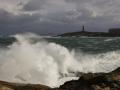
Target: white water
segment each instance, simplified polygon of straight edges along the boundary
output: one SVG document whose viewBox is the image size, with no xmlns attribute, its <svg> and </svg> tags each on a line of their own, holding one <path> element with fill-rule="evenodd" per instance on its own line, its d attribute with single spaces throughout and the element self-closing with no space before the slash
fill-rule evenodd
<svg viewBox="0 0 120 90">
<path fill-rule="evenodd" d="M 74 79 L 78 79 L 74 73 L 69 73 L 72 72 L 86 72 L 84 73 L 91 72 L 109 72 L 115 69 L 120 66 L 120 51 L 112 52 L 100 55 L 86 55 L 80 52 L 78 53 L 73 52 L 75 51 L 70 51 L 66 48 L 63 46 L 53 43 L 49 43 L 46 41 L 42 39 L 38 42 L 33 42 L 31 38 L 39 38 L 40 40 L 40 37 L 35 35 L 30 34 L 26 34 L 24 35 L 15 35 L 17 42 L 14 43 L 7 48 L 9 49 L 1 49 L 0 52 L 0 80 L 8 81 L 13 82 L 27 83 L 31 83 L 42 84 L 47 85 L 52 87 L 56 87 L 62 84 L 66 81 Z"/>
</svg>

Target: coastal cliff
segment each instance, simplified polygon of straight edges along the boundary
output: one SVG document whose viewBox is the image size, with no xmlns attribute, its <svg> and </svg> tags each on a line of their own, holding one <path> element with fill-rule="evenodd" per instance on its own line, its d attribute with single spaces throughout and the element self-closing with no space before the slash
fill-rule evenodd
<svg viewBox="0 0 120 90">
<path fill-rule="evenodd" d="M 69 81 L 65 83 L 58 88 L 51 88 L 47 86 L 38 84 L 34 85 L 36 84 L 24 84 L 12 83 L 1 81 L 0 82 L 0 90 L 120 90 L 120 68 L 117 69 L 109 73 L 92 73 L 82 74 L 79 79 L 80 80 L 75 80 Z"/>
</svg>

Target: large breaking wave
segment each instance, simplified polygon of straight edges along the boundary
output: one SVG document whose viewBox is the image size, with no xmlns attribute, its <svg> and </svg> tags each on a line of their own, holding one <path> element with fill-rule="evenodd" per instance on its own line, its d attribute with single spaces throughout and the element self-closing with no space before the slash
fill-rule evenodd
<svg viewBox="0 0 120 90">
<path fill-rule="evenodd" d="M 85 72 L 83 73 L 92 72 L 109 72 L 115 69 L 120 66 L 120 53 L 119 51 L 109 52 L 104 54 L 88 55 L 81 52 L 77 52 L 68 50 L 67 48 L 58 44 L 52 42 L 48 42 L 39 36 L 31 34 L 29 34 L 19 35 L 21 34 L 13 36 L 17 39 L 17 42 L 15 42 L 6 49 L 0 49 L 0 80 L 10 81 L 11 82 L 30 83 L 37 83 L 47 85 L 52 87 L 56 87 L 62 84 L 66 81 L 73 79 L 77 79 L 76 74 L 76 72 Z M 34 39 L 39 39 L 39 42 L 35 42 Z"/>
</svg>

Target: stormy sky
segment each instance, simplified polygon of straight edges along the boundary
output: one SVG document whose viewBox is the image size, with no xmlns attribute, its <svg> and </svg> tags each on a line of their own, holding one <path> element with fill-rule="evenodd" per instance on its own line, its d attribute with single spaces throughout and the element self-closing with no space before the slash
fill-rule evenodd
<svg viewBox="0 0 120 90">
<path fill-rule="evenodd" d="M 85 25 L 85 29 L 88 31 L 95 31 L 99 32 L 108 31 L 109 28 L 119 28 L 120 26 L 120 0 L 0 0 L 0 34 L 4 34 L 4 35 L 27 32 L 32 32 L 40 34 L 46 34 L 50 35 L 57 34 L 61 33 L 68 32 L 80 31 L 82 25 Z"/>
</svg>

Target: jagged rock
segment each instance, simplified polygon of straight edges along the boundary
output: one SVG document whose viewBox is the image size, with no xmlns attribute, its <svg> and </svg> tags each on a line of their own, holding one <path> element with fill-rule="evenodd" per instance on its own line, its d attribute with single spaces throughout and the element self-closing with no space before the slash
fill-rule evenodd
<svg viewBox="0 0 120 90">
<path fill-rule="evenodd" d="M 120 68 L 116 69 L 116 70 L 109 73 L 99 73 L 95 74 L 97 73 L 92 73 L 84 74 L 78 79 L 80 80 L 74 80 L 66 82 L 63 86 L 62 84 L 59 89 L 62 90 L 120 90 Z"/>
</svg>

